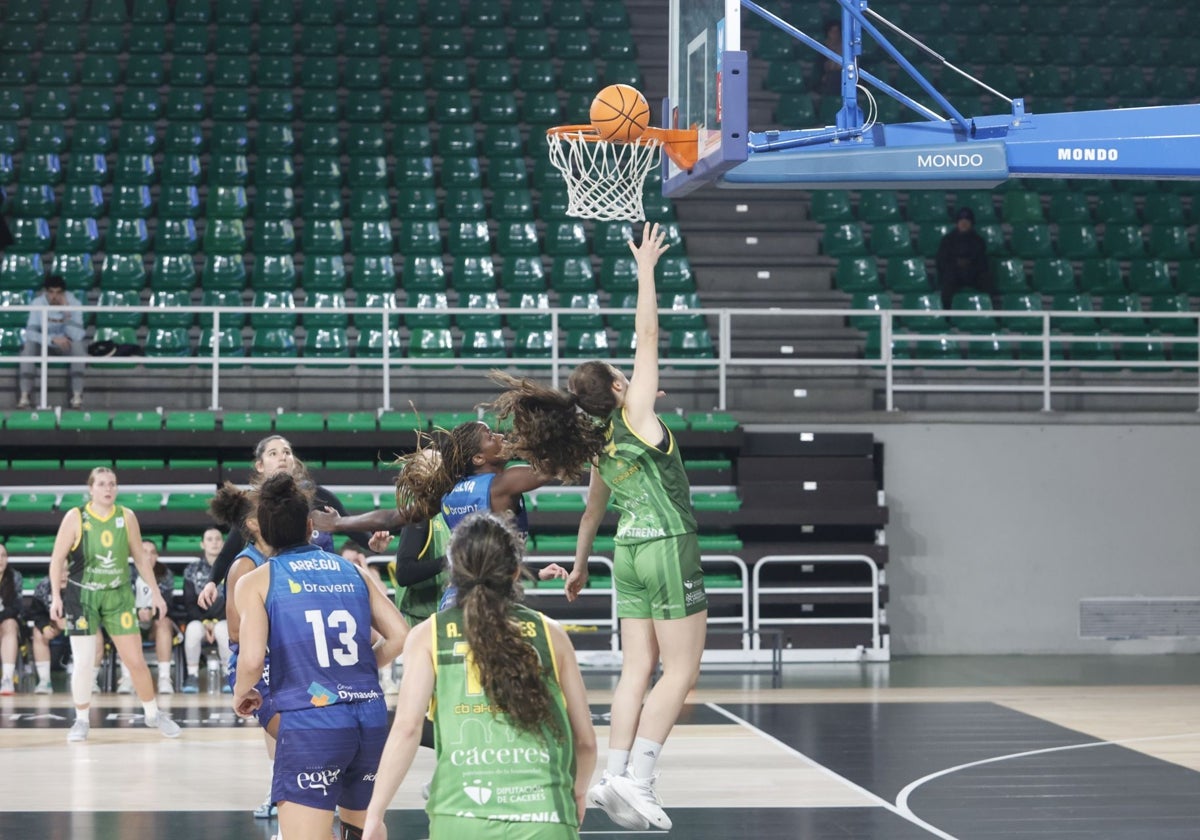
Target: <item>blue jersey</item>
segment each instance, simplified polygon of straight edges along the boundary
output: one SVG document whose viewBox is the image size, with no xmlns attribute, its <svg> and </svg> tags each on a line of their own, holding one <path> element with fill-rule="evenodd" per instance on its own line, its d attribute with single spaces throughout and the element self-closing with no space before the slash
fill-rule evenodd
<svg viewBox="0 0 1200 840">
<path fill-rule="evenodd" d="M 265 556 L 252 544 L 247 544 L 235 558 L 234 563 L 244 557 L 251 559 L 256 569 L 266 562 Z M 239 646 L 237 641 L 229 640 L 230 655 L 228 670 L 230 679 L 234 681 L 236 674 L 236 666 Z M 264 678 L 267 672 L 267 665 L 264 661 Z"/>
<path fill-rule="evenodd" d="M 459 481 L 450 492 L 442 498 L 442 513 L 447 525 L 451 531 L 467 516 L 472 513 L 491 510 L 491 490 L 493 482 L 500 473 L 482 473 L 466 477 Z M 523 495 L 518 500 L 516 515 L 516 525 L 523 534 L 528 532 L 528 516 L 525 509 Z"/>
<path fill-rule="evenodd" d="M 353 563 L 307 544 L 284 550 L 270 559 L 270 581 L 266 602 L 270 627 L 268 644 L 273 672 L 271 691 L 278 711 L 289 711 L 383 698 L 371 643 L 370 587 Z"/>
</svg>

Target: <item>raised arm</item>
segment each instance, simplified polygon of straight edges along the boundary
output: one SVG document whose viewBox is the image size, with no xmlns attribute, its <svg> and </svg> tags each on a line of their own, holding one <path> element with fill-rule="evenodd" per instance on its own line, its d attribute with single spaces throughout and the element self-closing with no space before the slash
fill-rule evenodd
<svg viewBox="0 0 1200 840">
<path fill-rule="evenodd" d="M 383 508 L 362 514 L 350 515 L 331 506 L 314 510 L 311 515 L 314 528 L 330 533 L 339 533 L 351 535 L 358 542 L 356 535 L 365 535 L 366 540 L 359 544 L 366 546 L 372 531 L 396 531 L 407 522 L 403 513 L 394 508 Z"/>
<path fill-rule="evenodd" d="M 638 290 L 635 317 L 635 332 L 637 340 L 633 370 L 625 401 L 625 414 L 632 430 L 647 440 L 657 442 L 661 437 L 654 409 L 658 391 L 659 371 L 658 343 L 659 339 L 658 306 L 654 272 L 659 258 L 669 247 L 664 244 L 665 233 L 658 225 L 647 222 L 644 227 L 641 244 L 629 243 L 638 267 Z"/>
</svg>

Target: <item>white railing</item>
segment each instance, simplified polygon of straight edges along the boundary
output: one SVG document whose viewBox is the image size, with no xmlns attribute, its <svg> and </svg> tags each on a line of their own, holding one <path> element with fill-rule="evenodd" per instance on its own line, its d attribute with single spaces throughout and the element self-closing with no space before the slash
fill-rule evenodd
<svg viewBox="0 0 1200 840">
<path fill-rule="evenodd" d="M 1039 393 L 1043 411 L 1052 411 L 1051 397 L 1059 393 L 1195 395 L 1200 411 L 1200 361 L 1193 359 L 1152 360 L 1056 359 L 1053 352 L 1061 346 L 1099 341 L 1115 345 L 1152 342 L 1200 348 L 1200 312 L 1120 312 L 1059 310 L 1029 311 L 860 310 L 845 308 L 802 308 L 786 309 L 700 308 L 662 311 L 665 316 L 699 315 L 716 324 L 713 358 L 669 357 L 663 361 L 673 367 L 716 371 L 716 409 L 737 410 L 728 400 L 728 383 L 740 368 L 807 370 L 838 367 L 882 372 L 888 411 L 896 410 L 896 394 L 919 392 Z M 84 357 L 51 355 L 44 343 L 39 356 L 30 358 L 40 367 L 39 408 L 47 408 L 49 366 L 83 360 L 90 366 L 145 364 L 157 366 L 204 366 L 210 370 L 211 410 L 220 410 L 222 367 L 282 367 L 379 368 L 382 410 L 392 410 L 391 376 L 397 369 L 494 368 L 505 361 L 494 357 L 417 357 L 393 353 L 389 342 L 385 340 L 378 356 L 282 356 L 222 355 L 217 340 L 194 356 Z M 764 357 L 734 355 L 734 318 L 738 319 L 736 338 L 754 338 L 765 322 L 787 318 L 827 320 L 833 318 L 878 319 L 880 356 L 867 358 L 778 356 Z M 175 307 L 82 305 L 68 309 L 85 313 L 196 313 L 200 327 L 219 336 L 221 316 L 252 317 L 254 313 L 297 316 L 342 314 L 353 317 L 360 332 L 366 318 L 377 317 L 382 335 L 391 336 L 389 321 L 409 315 L 480 315 L 479 309 L 458 307 L 439 309 L 401 307 L 385 309 L 360 307 L 332 308 L 302 307 L 249 311 L 244 307 L 187 306 Z M 529 309 L 504 307 L 487 311 L 498 316 L 548 316 L 553 337 L 546 356 L 507 356 L 507 363 L 527 368 L 546 368 L 553 386 L 560 386 L 565 371 L 590 357 L 565 357 L 557 346 L 562 316 L 632 314 L 632 309 L 602 308 L 584 310 L 565 308 Z M 1014 345 L 1039 345 L 1040 353 L 1020 358 L 896 358 L 892 342 L 936 342 L 944 339 L 964 343 L 1001 341 Z M 924 318 L 1041 320 L 1041 333 L 924 333 L 903 329 L 896 319 Z M 1039 370 L 1040 382 L 982 380 L 962 382 L 896 380 L 906 371 L 918 368 L 1016 372 Z M 1089 318 L 1101 325 L 1132 319 L 1142 319 L 1148 326 L 1145 334 L 1070 335 L 1053 332 L 1054 321 Z M 1112 373 L 1114 366 L 1136 372 L 1171 370 L 1191 373 L 1170 383 L 1111 377 L 1093 382 L 1064 384 L 1055 376 L 1067 370 Z M 25 305 L 5 307 L 9 311 L 38 312 L 45 336 L 48 309 Z M 1187 334 L 1156 334 L 1153 327 L 1189 322 Z M 6 356 L 3 363 L 11 366 L 18 357 Z M 744 375 L 761 375 L 761 369 Z"/>
</svg>

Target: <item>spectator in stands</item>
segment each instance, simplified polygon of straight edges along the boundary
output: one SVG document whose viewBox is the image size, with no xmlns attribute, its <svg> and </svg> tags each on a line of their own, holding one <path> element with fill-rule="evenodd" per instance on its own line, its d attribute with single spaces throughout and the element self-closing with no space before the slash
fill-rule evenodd
<svg viewBox="0 0 1200 840">
<path fill-rule="evenodd" d="M 0 544 L 0 695 L 12 695 L 14 691 L 14 677 L 17 660 L 21 622 L 24 611 L 22 574 L 9 564 L 7 548 Z"/>
<path fill-rule="evenodd" d="M 667 247 L 659 225 L 645 224 L 641 243 L 629 242 L 638 268 L 638 291 L 635 315 L 636 350 L 631 378 L 604 361 L 587 361 L 570 373 L 568 393 L 497 372 L 492 378 L 507 388 L 493 406 L 500 417 L 513 417 L 508 449 L 543 474 L 572 479 L 590 462 L 592 466 L 586 507 L 579 526 L 574 566 L 564 588 L 569 601 L 577 600 L 588 579 L 588 557 L 610 499 L 619 512 L 613 565 L 623 656 L 622 670 L 613 698 L 607 767 L 600 782 L 589 791 L 589 801 L 601 807 L 615 823 L 634 830 L 672 827 L 654 790 L 657 759 L 697 678 L 707 630 L 707 602 L 689 486 L 676 440 L 654 411 L 659 379 L 659 337 L 654 268 Z M 660 658 L 663 676 L 649 687 Z"/>
<path fill-rule="evenodd" d="M 394 723 L 375 776 L 376 783 L 363 828 L 363 840 L 381 840 L 387 836 L 382 819 L 416 753 L 427 711 L 432 710 L 438 741 L 482 757 L 478 766 L 451 759 L 453 750 L 442 749 L 429 793 L 430 837 L 576 839 L 585 808 L 584 798 L 595 763 L 595 735 L 582 678 L 570 640 L 559 624 L 520 603 L 524 536 L 513 528 L 511 518 L 485 512 L 468 515 L 453 533 L 449 552 L 455 558 L 451 578 L 458 591 L 458 605 L 413 628 L 405 647 L 405 670 Z M 522 792 L 520 796 L 478 797 L 471 790 L 479 776 Z M 434 667 L 456 653 L 465 641 L 473 667 L 471 679 L 462 668 Z M 541 755 L 539 762 L 504 761 L 503 750 L 484 749 L 497 743 L 509 746 L 516 755 Z M 512 832 L 513 822 L 524 822 L 521 832 Z"/>
<path fill-rule="evenodd" d="M 240 716 L 250 715 L 262 705 L 257 688 L 268 649 L 271 657 L 271 693 L 278 711 L 268 725 L 275 730 L 279 745 L 273 775 L 272 798 L 279 808 L 280 836 L 292 838 L 329 837 L 335 808 L 340 811 L 343 838 L 360 836 L 387 730 L 387 707 L 377 679 L 377 668 L 400 655 L 408 629 L 394 606 L 362 570 L 338 556 L 310 544 L 312 500 L 292 474 L 281 470 L 265 480 L 259 488 L 255 514 L 262 537 L 273 553 L 268 564 L 245 575 L 237 584 L 234 601 L 241 618 L 239 648 L 233 707 Z M 371 629 L 380 632 L 382 641 L 372 650 Z"/>
<path fill-rule="evenodd" d="M 228 625 L 225 619 L 225 596 L 221 593 L 207 608 L 199 605 L 199 596 L 211 579 L 214 564 L 224 545 L 224 540 L 220 531 L 214 527 L 205 530 L 201 542 L 203 557 L 188 565 L 184 572 L 184 586 L 183 601 L 186 623 L 184 633 L 184 649 L 187 672 L 183 682 L 183 693 L 195 694 L 199 691 L 198 671 L 202 646 L 215 644 L 218 648 L 221 671 L 226 670 L 230 655 Z M 222 692 L 229 693 L 229 686 L 222 682 Z"/>
<path fill-rule="evenodd" d="M 51 694 L 53 691 L 51 679 L 51 657 L 50 642 L 61 634 L 65 629 L 65 622 L 62 618 L 55 620 L 50 617 L 50 606 L 52 598 L 51 583 L 49 576 L 39 581 L 34 591 L 29 613 L 27 617 L 32 623 L 32 642 L 34 662 L 38 680 L 35 689 L 36 694 Z M 67 568 L 61 569 L 60 590 L 67 585 Z"/>
<path fill-rule="evenodd" d="M 991 295 L 996 294 L 988 263 L 986 241 L 974 228 L 975 215 L 969 207 L 962 207 L 957 211 L 955 227 L 946 233 L 940 242 L 936 257 L 937 277 L 944 309 L 951 309 L 955 294 L 962 289 L 971 289 Z"/>
<path fill-rule="evenodd" d="M 163 694 L 174 694 L 172 673 L 173 665 L 173 649 L 176 633 L 176 625 L 170 611 L 174 596 L 174 576 L 168 567 L 160 561 L 157 546 L 149 540 L 143 540 L 143 549 L 152 560 L 155 578 L 158 584 L 158 590 L 168 607 L 168 615 L 158 615 L 154 609 L 152 593 L 141 577 L 134 577 L 135 604 L 139 626 L 145 638 L 154 639 L 158 676 L 158 693 Z M 132 683 L 128 668 L 122 659 L 120 664 L 121 674 L 117 687 L 117 694 L 132 694 Z"/>
<path fill-rule="evenodd" d="M 250 482 L 251 486 L 256 487 L 272 474 L 281 471 L 290 472 L 303 486 L 312 486 L 314 503 L 319 508 L 332 508 L 340 514 L 346 514 L 345 508 L 335 494 L 314 482 L 302 461 L 294 455 L 291 445 L 286 438 L 278 435 L 271 435 L 259 441 L 254 450 L 254 459 Z M 212 577 L 201 593 L 198 602 L 201 608 L 207 609 L 216 598 L 218 586 L 225 580 L 232 564 L 246 543 L 239 529 L 234 529 L 227 534 L 223 548 L 212 569 Z M 312 543 L 330 552 L 335 551 L 330 533 L 321 532 L 313 534 Z M 371 534 L 360 531 L 348 532 L 348 536 L 360 545 L 370 545 Z"/>
<path fill-rule="evenodd" d="M 42 332 L 42 311 L 35 309 L 29 313 L 20 368 L 20 393 L 18 408 L 31 408 L 30 395 L 34 387 L 36 364 L 33 360 L 41 356 L 43 342 L 50 356 L 85 356 L 87 351 L 82 313 L 66 307 L 79 307 L 80 301 L 67 291 L 64 279 L 60 276 L 51 275 L 43 282 L 43 292 L 32 300 L 32 306 L 48 308 L 46 337 Z M 82 407 L 85 368 L 84 361 L 70 363 L 71 408 Z"/>
<path fill-rule="evenodd" d="M 811 90 L 821 97 L 841 97 L 841 88 L 842 66 L 840 61 L 833 61 L 819 54 L 813 66 L 811 81 Z M 842 28 L 840 19 L 830 19 L 825 22 L 825 36 L 824 45 L 838 55 L 842 53 Z"/>
<path fill-rule="evenodd" d="M 74 661 L 71 685 L 76 715 L 68 736 L 69 743 L 87 740 L 95 656 L 101 627 L 109 633 L 120 657 L 129 666 L 134 688 L 142 704 L 145 725 L 157 728 L 164 737 L 179 737 L 180 727 L 157 707 L 153 681 L 143 655 L 128 567 L 130 556 L 136 561 L 139 574 L 151 590 L 153 607 L 161 614 L 167 614 L 167 605 L 158 590 L 150 560 L 144 552 L 138 520 L 134 511 L 116 503 L 118 485 L 115 473 L 108 467 L 95 467 L 88 476 L 89 502 L 67 510 L 59 527 L 52 552 L 50 570 L 52 593 L 50 615 L 53 620 L 65 618 Z M 61 576 L 69 562 L 65 593 Z"/>
</svg>

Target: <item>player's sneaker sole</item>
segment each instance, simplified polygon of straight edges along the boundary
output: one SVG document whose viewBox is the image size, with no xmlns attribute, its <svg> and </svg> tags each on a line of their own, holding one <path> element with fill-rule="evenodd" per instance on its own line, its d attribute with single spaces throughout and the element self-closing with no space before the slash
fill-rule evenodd
<svg viewBox="0 0 1200 840">
<path fill-rule="evenodd" d="M 611 821 L 624 828 L 632 830 L 645 830 L 649 828 L 650 822 L 638 812 L 632 805 L 624 800 L 611 786 L 612 777 L 607 776 L 603 781 L 591 787 L 588 792 L 588 802 L 604 811 Z"/>
</svg>

